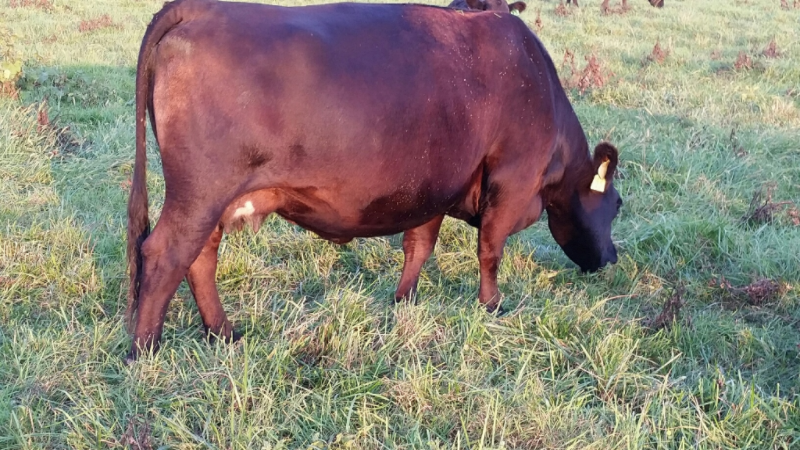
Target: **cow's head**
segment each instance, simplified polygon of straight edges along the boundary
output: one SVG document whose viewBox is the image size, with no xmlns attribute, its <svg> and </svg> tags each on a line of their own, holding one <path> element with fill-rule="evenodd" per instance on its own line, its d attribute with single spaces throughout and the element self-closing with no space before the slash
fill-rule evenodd
<svg viewBox="0 0 800 450">
<path fill-rule="evenodd" d="M 480 11 L 515 12 L 522 13 L 526 8 L 526 2 L 520 1 L 509 3 L 505 0 L 456 0 L 447 6 L 459 9 L 466 9 Z"/>
<path fill-rule="evenodd" d="M 589 173 L 565 174 L 565 180 L 570 180 L 557 192 L 558 201 L 549 202 L 547 206 L 549 228 L 554 238 L 569 258 L 579 266 L 583 271 L 594 272 L 609 263 L 616 263 L 617 259 L 616 249 L 611 239 L 611 224 L 623 203 L 612 182 L 618 161 L 618 150 L 609 143 L 601 143 L 595 149 L 592 165 L 593 171 Z"/>
</svg>

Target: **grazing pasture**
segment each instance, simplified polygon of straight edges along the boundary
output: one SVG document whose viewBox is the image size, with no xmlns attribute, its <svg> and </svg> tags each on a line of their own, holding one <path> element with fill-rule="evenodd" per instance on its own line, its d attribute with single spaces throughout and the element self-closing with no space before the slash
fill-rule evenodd
<svg viewBox="0 0 800 450">
<path fill-rule="evenodd" d="M 580 274 L 551 238 L 544 220 L 510 239 L 498 278 L 508 314 L 496 319 L 477 304 L 476 230 L 447 218 L 433 257 L 424 267 L 416 305 L 391 303 L 402 264 L 400 236 L 357 240 L 339 247 L 273 216 L 257 234 L 249 230 L 223 238 L 217 279 L 226 312 L 245 337 L 234 346 L 203 341 L 202 324 L 187 285 L 182 285 L 170 306 L 160 352 L 125 367 L 122 357 L 131 344 L 122 319 L 126 301 L 125 243 L 126 205 L 134 152 L 133 99 L 135 64 L 141 36 L 162 0 L 0 0 L 0 298 L 0 448 L 455 448 L 796 448 L 800 437 L 800 4 L 767 0 L 670 1 L 657 10 L 644 0 L 630 0 L 628 10 L 600 11 L 600 1 L 582 0 L 580 8 L 551 1 L 531 0 L 520 17 L 539 35 L 552 56 L 592 145 L 605 137 L 621 149 L 616 187 L 626 202 L 613 230 L 620 262 L 593 275 Z M 158 217 L 164 190 L 156 145 L 148 142 L 151 216 Z"/>
</svg>

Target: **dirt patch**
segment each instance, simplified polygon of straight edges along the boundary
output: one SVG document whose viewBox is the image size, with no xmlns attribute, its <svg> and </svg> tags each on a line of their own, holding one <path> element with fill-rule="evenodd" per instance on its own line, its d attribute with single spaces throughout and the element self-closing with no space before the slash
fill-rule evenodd
<svg viewBox="0 0 800 450">
<path fill-rule="evenodd" d="M 711 52 L 710 59 L 716 61 L 720 59 L 721 59 L 721 51 L 719 50 L 715 50 Z"/>
<path fill-rule="evenodd" d="M 759 306 L 776 300 L 778 296 L 786 292 L 787 289 L 785 285 L 775 280 L 765 278 L 761 278 L 750 284 L 739 287 L 734 286 L 722 276 L 718 278 L 712 278 L 709 282 L 709 287 L 721 289 L 726 299 L 735 301 L 744 302 L 750 305 Z"/>
<path fill-rule="evenodd" d="M 757 225 L 774 222 L 776 213 L 786 210 L 789 221 L 795 226 L 800 226 L 800 215 L 794 202 L 790 201 L 773 202 L 772 200 L 775 188 L 775 183 L 766 183 L 755 191 L 749 205 L 748 210 L 741 219 L 741 221 L 751 225 Z"/>
<path fill-rule="evenodd" d="M 79 24 L 78 28 L 79 32 L 84 33 L 90 32 L 102 29 L 113 27 L 120 27 L 114 23 L 108 14 L 104 14 L 94 19 L 82 20 Z"/>
<path fill-rule="evenodd" d="M 754 67 L 752 58 L 743 51 L 740 51 L 734 64 L 734 68 L 737 70 L 750 70 Z"/>
<path fill-rule="evenodd" d="M 9 0 L 9 7 L 14 8 L 32 8 L 41 9 L 47 11 L 53 11 L 53 0 Z"/>
<path fill-rule="evenodd" d="M 765 58 L 773 59 L 781 57 L 781 53 L 777 46 L 775 39 L 773 38 L 762 51 L 761 53 Z"/>
<path fill-rule="evenodd" d="M 685 293 L 685 286 L 682 284 L 678 284 L 675 288 L 672 294 L 665 302 L 661 312 L 655 317 L 644 322 L 645 326 L 655 331 L 662 329 L 668 329 L 680 319 L 680 310 L 685 304 L 683 297 Z"/>
</svg>

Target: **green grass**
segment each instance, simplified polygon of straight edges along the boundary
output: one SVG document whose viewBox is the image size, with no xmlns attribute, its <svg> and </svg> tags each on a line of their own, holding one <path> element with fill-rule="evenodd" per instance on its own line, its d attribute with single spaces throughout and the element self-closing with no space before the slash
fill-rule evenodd
<svg viewBox="0 0 800 450">
<path fill-rule="evenodd" d="M 497 320 L 477 307 L 476 232 L 461 222 L 446 220 L 434 257 L 424 268 L 418 305 L 390 303 L 402 262 L 399 237 L 360 239 L 340 248 L 273 217 L 258 234 L 243 232 L 223 239 L 218 281 L 226 311 L 246 336 L 238 345 L 208 344 L 201 338 L 201 320 L 184 284 L 170 306 L 161 352 L 126 368 L 121 361 L 131 343 L 122 322 L 126 281 L 124 253 L 126 186 L 133 162 L 133 88 L 135 60 L 142 33 L 162 0 L 53 1 L 51 10 L 0 1 L 0 24 L 17 35 L 9 44 L 26 62 L 20 101 L 0 101 L 0 448 L 383 448 L 714 448 L 797 448 L 800 444 L 800 231 L 783 212 L 770 222 L 752 225 L 741 222 L 756 189 L 775 182 L 774 200 L 800 201 L 800 9 L 781 10 L 777 0 L 668 1 L 663 11 L 636 0 L 626 15 L 602 16 L 592 0 L 565 18 L 555 15 L 556 3 L 531 0 L 522 18 L 532 27 L 541 9 L 541 37 L 559 67 L 568 48 L 579 71 L 593 53 L 610 74 L 605 86 L 569 94 L 592 144 L 606 136 L 621 149 L 619 189 L 626 203 L 613 231 L 620 250 L 620 263 L 595 275 L 580 275 L 555 244 L 542 221 L 511 239 L 500 272 L 501 289 L 511 313 Z M 708 282 L 721 276 L 740 287 L 764 277 L 779 281 L 784 290 L 756 306 Z M 36 127 L 37 103 L 47 97 L 50 116 L 84 142 L 81 148 L 60 149 L 56 131 Z M 655 332 L 646 327 L 680 283 L 685 286 L 683 310 L 671 327 Z M 164 195 L 158 155 L 151 143 L 149 180 L 153 215 L 157 215 Z M 116 26 L 80 33 L 80 22 L 108 14 Z M 657 40 L 669 54 L 661 64 L 644 62 Z M 760 52 L 774 36 L 782 57 L 769 60 Z M 752 56 L 752 70 L 733 67 L 740 50 Z"/>
</svg>

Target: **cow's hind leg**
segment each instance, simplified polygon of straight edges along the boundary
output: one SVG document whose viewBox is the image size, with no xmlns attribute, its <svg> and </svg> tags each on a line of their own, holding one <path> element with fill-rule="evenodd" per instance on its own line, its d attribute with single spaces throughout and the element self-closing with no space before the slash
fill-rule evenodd
<svg viewBox="0 0 800 450">
<path fill-rule="evenodd" d="M 236 333 L 227 317 L 220 301 L 215 279 L 218 260 L 218 250 L 223 233 L 221 226 L 217 226 L 207 241 L 194 263 L 190 266 L 187 277 L 187 281 L 194 297 L 209 338 L 217 337 L 229 342 L 237 341 L 240 336 Z"/>
<path fill-rule="evenodd" d="M 418 227 L 405 231 L 403 239 L 404 263 L 402 274 L 395 295 L 395 301 L 399 301 L 403 299 L 411 299 L 416 292 L 417 284 L 422 266 L 433 252 L 441 224 L 443 220 L 444 216 L 438 216 L 432 220 Z"/>
<path fill-rule="evenodd" d="M 138 306 L 132 348 L 126 359 L 129 362 L 135 360 L 140 353 L 149 350 L 157 351 L 162 332 L 166 312 L 170 300 L 176 291 L 181 280 L 186 276 L 190 266 L 195 261 L 217 225 L 218 220 L 200 216 L 201 212 L 208 214 L 209 210 L 195 204 L 197 214 L 187 213 L 174 207 L 172 202 L 167 199 L 158 223 L 152 233 L 142 244 L 142 269 Z"/>
</svg>

